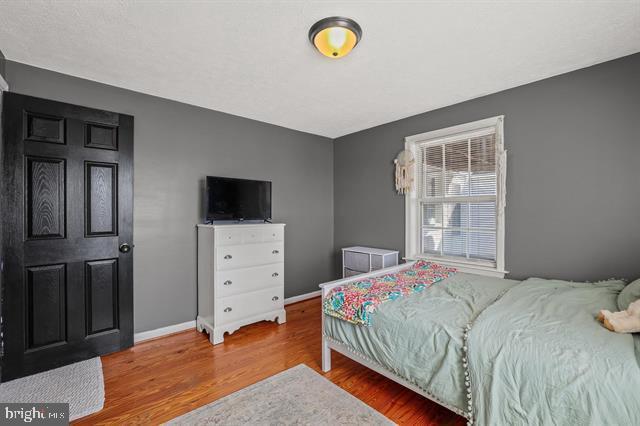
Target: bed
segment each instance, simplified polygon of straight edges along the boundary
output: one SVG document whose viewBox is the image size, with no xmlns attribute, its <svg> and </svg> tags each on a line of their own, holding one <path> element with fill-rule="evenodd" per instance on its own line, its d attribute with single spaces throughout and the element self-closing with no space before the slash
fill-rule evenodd
<svg viewBox="0 0 640 426">
<path fill-rule="evenodd" d="M 596 283 L 580 283 L 532 278 L 524 281 L 505 294 L 500 300 L 482 312 L 476 321 L 469 336 L 469 362 L 476 423 L 495 425 L 505 424 L 612 425 L 640 425 L 640 368 L 637 350 L 640 346 L 640 335 L 612 333 L 593 319 L 601 308 L 617 312 L 617 296 L 625 284 L 619 281 L 607 281 Z"/>
<path fill-rule="evenodd" d="M 325 372 L 331 370 L 331 351 L 335 350 L 467 418 L 472 424 L 640 424 L 640 399 L 635 396 L 634 389 L 640 389 L 640 369 L 636 355 L 640 338 L 608 332 L 593 319 L 600 308 L 616 310 L 615 300 L 624 283 L 617 281 L 589 284 L 535 279 L 516 281 L 457 272 L 421 292 L 381 304 L 371 316 L 371 326 L 357 325 L 323 313 L 322 367 Z M 324 300 L 334 288 L 363 280 L 403 272 L 414 265 L 410 263 L 321 285 Z"/>
</svg>

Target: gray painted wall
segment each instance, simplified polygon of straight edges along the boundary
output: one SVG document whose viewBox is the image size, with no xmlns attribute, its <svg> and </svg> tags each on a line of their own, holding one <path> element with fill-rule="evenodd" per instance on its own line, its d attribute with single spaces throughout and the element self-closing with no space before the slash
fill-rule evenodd
<svg viewBox="0 0 640 426">
<path fill-rule="evenodd" d="M 183 104 L 8 61 L 7 66 L 7 79 L 14 92 L 135 115 L 134 177 L 134 303 L 136 332 L 193 320 L 196 314 L 196 234 L 194 225 L 201 220 L 201 182 L 206 175 L 216 175 L 271 180 L 273 184 L 273 209 L 274 221 L 286 223 L 285 296 L 289 297 L 317 290 L 317 284 L 332 278 L 333 226 L 333 147 L 329 139 L 222 113 Z"/>
<path fill-rule="evenodd" d="M 506 267 L 514 278 L 535 276 L 577 280 L 595 280 L 613 277 L 638 278 L 640 272 L 640 53 L 627 57 L 415 116 L 338 138 L 334 146 L 334 240 L 336 248 L 357 244 L 404 250 L 404 198 L 393 191 L 393 159 L 403 147 L 403 138 L 407 136 L 498 115 L 505 114 L 505 145 L 508 151 L 506 223 Z"/>
</svg>

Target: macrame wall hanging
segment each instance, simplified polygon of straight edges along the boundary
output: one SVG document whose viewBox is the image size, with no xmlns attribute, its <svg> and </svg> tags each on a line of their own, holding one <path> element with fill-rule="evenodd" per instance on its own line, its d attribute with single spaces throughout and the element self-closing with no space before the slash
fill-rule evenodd
<svg viewBox="0 0 640 426">
<path fill-rule="evenodd" d="M 414 180 L 414 174 L 415 160 L 412 152 L 407 150 L 403 150 L 398 155 L 394 161 L 395 167 L 395 183 L 396 191 L 400 194 L 405 194 L 410 191 L 411 191 Z"/>
</svg>

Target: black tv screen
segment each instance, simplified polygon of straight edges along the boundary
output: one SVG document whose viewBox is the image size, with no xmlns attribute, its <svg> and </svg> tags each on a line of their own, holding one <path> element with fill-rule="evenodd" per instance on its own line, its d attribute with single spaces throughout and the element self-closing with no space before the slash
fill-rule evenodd
<svg viewBox="0 0 640 426">
<path fill-rule="evenodd" d="M 207 221 L 237 220 L 271 220 L 271 181 L 262 181 L 208 176 L 206 181 L 208 202 L 207 201 Z"/>
</svg>

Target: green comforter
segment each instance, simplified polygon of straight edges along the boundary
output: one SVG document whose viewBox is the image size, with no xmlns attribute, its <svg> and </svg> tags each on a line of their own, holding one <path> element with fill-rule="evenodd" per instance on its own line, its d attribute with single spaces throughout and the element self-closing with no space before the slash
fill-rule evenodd
<svg viewBox="0 0 640 426">
<path fill-rule="evenodd" d="M 529 279 L 511 289 L 502 298 L 479 315 L 470 332 L 468 341 L 470 370 L 475 421 L 480 425 L 640 425 L 640 368 L 634 352 L 634 337 L 629 334 L 619 334 L 608 331 L 594 319 L 601 308 L 617 312 L 616 298 L 624 284 L 614 281 L 590 284 L 538 279 Z M 640 338 L 635 336 L 636 344 L 640 343 Z"/>
<path fill-rule="evenodd" d="M 466 411 L 467 404 L 462 363 L 463 328 L 510 288 L 516 285 L 518 281 L 500 279 L 462 273 L 457 273 L 419 293 L 382 304 L 372 315 L 370 327 L 355 325 L 333 317 L 325 316 L 325 333 L 330 337 L 346 345 L 421 388 L 445 405 L 460 411 Z"/>
</svg>

